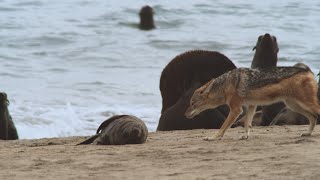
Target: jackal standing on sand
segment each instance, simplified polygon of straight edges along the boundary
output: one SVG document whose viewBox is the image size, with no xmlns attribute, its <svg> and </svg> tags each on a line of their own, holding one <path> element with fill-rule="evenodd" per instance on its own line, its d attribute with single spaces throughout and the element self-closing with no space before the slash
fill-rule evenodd
<svg viewBox="0 0 320 180">
<path fill-rule="evenodd" d="M 313 73 L 308 69 L 296 67 L 274 67 L 272 68 L 260 69 L 240 68 L 232 70 L 210 81 L 195 91 L 190 101 L 190 105 L 185 114 L 186 118 L 191 118 L 205 110 L 213 108 L 226 103 L 230 109 L 229 115 L 216 135 L 212 137 L 207 137 L 203 140 L 212 140 L 222 138 L 227 129 L 235 122 L 237 118 L 242 112 L 242 106 L 247 106 L 248 110 L 246 115 L 244 124 L 246 134 L 241 138 L 246 140 L 249 136 L 249 127 L 251 127 L 252 119 L 257 105 L 268 105 L 277 102 L 282 101 L 292 110 L 305 116 L 309 120 L 310 124 L 308 132 L 302 134 L 302 136 L 310 136 L 316 124 L 317 116 L 320 112 L 320 107 L 317 96 L 318 86 Z"/>
</svg>

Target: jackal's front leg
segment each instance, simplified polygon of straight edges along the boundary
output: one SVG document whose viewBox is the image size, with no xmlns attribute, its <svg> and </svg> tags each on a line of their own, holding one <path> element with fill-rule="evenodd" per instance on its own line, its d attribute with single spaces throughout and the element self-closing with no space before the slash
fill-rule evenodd
<svg viewBox="0 0 320 180">
<path fill-rule="evenodd" d="M 204 140 L 209 141 L 217 139 L 221 139 L 228 128 L 230 128 L 233 123 L 235 122 L 238 117 L 242 112 L 242 108 L 241 104 L 230 104 L 229 107 L 230 107 L 230 111 L 228 116 L 224 123 L 223 123 L 222 127 L 221 127 L 216 135 L 212 137 L 205 137 Z"/>
<path fill-rule="evenodd" d="M 243 118 L 244 118 L 244 122 L 245 132 L 246 134 L 239 139 L 248 139 L 250 131 L 250 129 L 252 126 L 252 121 L 254 114 L 256 110 L 256 106 L 250 105 L 248 108 L 248 110 L 246 114 Z"/>
</svg>

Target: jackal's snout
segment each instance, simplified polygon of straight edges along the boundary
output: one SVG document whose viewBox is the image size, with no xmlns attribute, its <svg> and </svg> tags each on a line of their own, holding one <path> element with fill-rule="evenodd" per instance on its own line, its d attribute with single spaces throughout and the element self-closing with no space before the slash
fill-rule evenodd
<svg viewBox="0 0 320 180">
<path fill-rule="evenodd" d="M 195 110 L 192 109 L 192 106 L 190 106 L 186 111 L 184 115 L 186 116 L 184 117 L 187 117 L 189 119 L 193 118 L 195 115 Z"/>
</svg>

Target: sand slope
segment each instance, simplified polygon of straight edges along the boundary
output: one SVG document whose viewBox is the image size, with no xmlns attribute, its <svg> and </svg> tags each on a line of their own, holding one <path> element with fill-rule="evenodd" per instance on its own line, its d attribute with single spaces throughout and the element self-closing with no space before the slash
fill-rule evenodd
<svg viewBox="0 0 320 180">
<path fill-rule="evenodd" d="M 249 140 L 237 140 L 243 134 L 243 128 L 229 129 L 223 140 L 209 142 L 203 141 L 202 137 L 212 134 L 218 130 L 198 130 L 163 132 L 150 133 L 147 142 L 141 145 L 107 146 L 87 145 L 75 146 L 75 144 L 85 139 L 85 137 L 76 137 L 30 140 L 0 141 L 0 179 L 320 179 L 320 126 L 316 127 L 312 137 L 300 137 L 299 135 L 307 130 L 307 126 L 277 126 L 273 127 L 254 127 Z"/>
</svg>

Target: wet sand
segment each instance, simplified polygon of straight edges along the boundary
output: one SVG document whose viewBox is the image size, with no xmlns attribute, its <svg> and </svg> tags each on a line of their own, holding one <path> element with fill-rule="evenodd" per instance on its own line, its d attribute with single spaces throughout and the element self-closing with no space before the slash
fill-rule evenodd
<svg viewBox="0 0 320 180">
<path fill-rule="evenodd" d="M 320 126 L 316 127 L 312 137 L 300 137 L 300 133 L 307 131 L 307 126 L 275 126 L 273 127 L 254 127 L 249 140 L 238 140 L 244 131 L 242 127 L 230 129 L 222 140 L 208 142 L 201 139 L 205 136 L 211 135 L 218 130 L 197 130 L 162 132 L 150 133 L 146 143 L 139 145 L 108 146 L 90 145 L 74 146 L 87 137 L 76 137 L 7 141 L 0 141 L 0 179 L 320 179 Z"/>
</svg>

